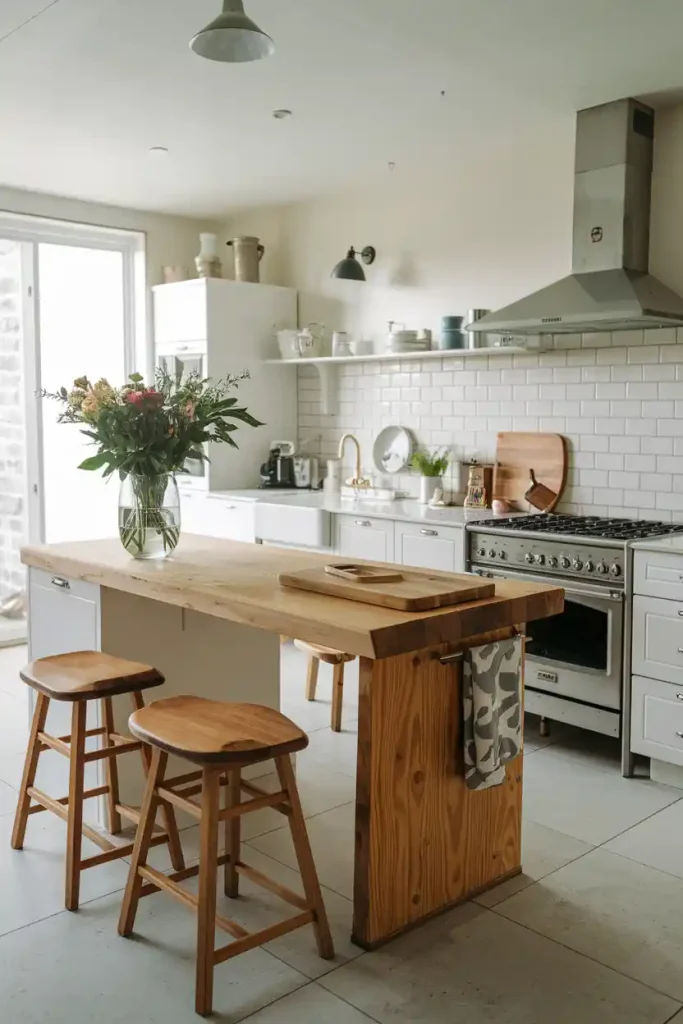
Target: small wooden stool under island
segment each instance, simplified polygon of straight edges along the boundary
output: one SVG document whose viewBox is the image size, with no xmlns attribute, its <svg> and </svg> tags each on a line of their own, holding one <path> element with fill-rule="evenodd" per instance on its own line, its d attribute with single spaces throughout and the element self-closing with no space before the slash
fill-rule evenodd
<svg viewBox="0 0 683 1024">
<path fill-rule="evenodd" d="M 355 660 L 355 656 L 346 654 L 329 648 L 299 640 L 294 640 L 294 645 L 300 650 L 308 655 L 306 698 L 309 702 L 315 700 L 318 677 L 319 663 L 324 662 L 333 665 L 332 711 L 331 716 L 331 730 L 341 732 L 345 664 Z"/>
<path fill-rule="evenodd" d="M 144 707 L 143 690 L 164 684 L 164 676 L 153 667 L 93 651 L 83 651 L 40 659 L 28 664 L 20 673 L 22 680 L 37 691 L 35 707 L 12 837 L 12 846 L 16 851 L 23 848 L 29 815 L 48 810 L 67 822 L 67 846 L 65 907 L 73 912 L 79 908 L 80 871 L 131 855 L 134 844 L 115 845 L 98 831 L 83 822 L 83 804 L 86 799 L 107 796 L 108 831 L 114 836 L 122 831 L 122 817 L 134 823 L 139 821 L 139 811 L 120 802 L 116 757 L 132 752 L 140 751 L 145 773 L 150 763 L 149 752 L 142 743 L 116 733 L 112 697 L 130 693 L 134 709 Z M 69 795 L 56 800 L 34 786 L 41 753 L 49 749 L 56 751 L 70 760 Z M 181 871 L 184 862 L 173 808 L 165 804 L 161 806 L 166 832 L 153 837 L 151 845 L 167 843 L 174 868 Z M 56 737 L 44 732 L 51 699 L 73 703 L 71 735 Z M 106 785 L 88 790 L 84 788 L 86 763 L 105 760 Z M 86 729 L 87 705 L 93 700 L 101 700 L 103 727 Z M 101 854 L 82 859 L 81 848 L 83 834 L 103 850 Z M 102 749 L 86 751 L 86 738 L 102 736 Z"/>
<path fill-rule="evenodd" d="M 128 938 L 133 932 L 139 899 L 162 889 L 198 913 L 196 1012 L 204 1017 L 212 1012 L 214 966 L 308 924 L 312 924 L 320 957 L 333 959 L 334 949 L 290 757 L 308 745 L 308 736 L 277 710 L 259 705 L 220 702 L 192 696 L 177 696 L 151 703 L 130 716 L 129 727 L 133 735 L 152 747 L 153 753 L 119 925 L 119 934 Z M 240 818 L 244 814 L 270 806 L 288 818 L 306 897 L 295 893 L 240 861 Z M 168 801 L 200 821 L 200 864 L 165 876 L 147 863 L 156 811 L 162 801 Z M 216 914 L 217 866 L 224 865 L 224 891 L 230 899 L 239 895 L 240 874 L 296 907 L 299 913 L 252 934 L 236 922 Z M 273 758 L 282 790 L 275 793 L 266 792 L 241 777 L 242 769 Z M 200 766 L 200 770 L 166 780 L 165 774 L 169 753 Z M 229 933 L 236 941 L 215 949 L 215 927 Z M 199 875 L 198 897 L 182 888 L 178 883 Z M 225 854 L 219 855 L 219 823 L 225 822 Z M 225 808 L 220 808 L 220 787 L 226 787 Z M 242 791 L 252 798 L 241 803 Z M 199 794 L 201 802 L 189 798 Z"/>
</svg>

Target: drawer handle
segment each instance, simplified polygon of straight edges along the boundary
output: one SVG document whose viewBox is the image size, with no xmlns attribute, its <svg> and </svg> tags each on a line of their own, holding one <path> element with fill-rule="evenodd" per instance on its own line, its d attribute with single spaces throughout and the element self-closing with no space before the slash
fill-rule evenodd
<svg viewBox="0 0 683 1024">
<path fill-rule="evenodd" d="M 235 510 L 237 506 L 233 505 L 226 505 L 224 506 L 225 510 Z"/>
<path fill-rule="evenodd" d="M 371 522 L 367 520 L 356 520 L 355 523 L 357 526 L 367 528 L 371 526 Z"/>
<path fill-rule="evenodd" d="M 676 695 L 676 699 L 683 701 L 683 693 L 677 693 Z"/>
<path fill-rule="evenodd" d="M 426 529 L 421 529 L 420 533 L 424 536 L 438 536 L 438 531 L 434 530 Z"/>
<path fill-rule="evenodd" d="M 683 739 L 683 732 L 679 731 L 677 731 L 676 734 L 677 737 Z"/>
<path fill-rule="evenodd" d="M 63 578 L 59 577 L 53 577 L 51 581 L 52 585 L 61 589 L 68 590 L 70 589 L 70 585 L 69 581 Z"/>
</svg>

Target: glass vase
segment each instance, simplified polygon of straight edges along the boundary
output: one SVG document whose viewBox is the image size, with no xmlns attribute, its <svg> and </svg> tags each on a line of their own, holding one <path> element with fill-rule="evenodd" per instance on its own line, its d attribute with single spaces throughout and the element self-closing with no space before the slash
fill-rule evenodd
<svg viewBox="0 0 683 1024">
<path fill-rule="evenodd" d="M 148 476 L 130 474 L 121 481 L 118 518 L 120 539 L 124 547 L 135 559 L 161 559 L 169 556 L 178 545 L 181 524 L 180 497 L 175 477 L 171 474 Z"/>
</svg>

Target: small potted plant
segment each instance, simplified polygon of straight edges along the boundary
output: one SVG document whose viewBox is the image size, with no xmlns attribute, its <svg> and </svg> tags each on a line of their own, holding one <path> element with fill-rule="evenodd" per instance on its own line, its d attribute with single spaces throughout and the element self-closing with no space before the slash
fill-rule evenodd
<svg viewBox="0 0 683 1024">
<path fill-rule="evenodd" d="M 93 384 L 86 376 L 76 379 L 70 390 L 62 388 L 56 393 L 41 392 L 42 397 L 54 399 L 65 406 L 57 421 L 82 425 L 82 431 L 97 448 L 96 454 L 84 460 L 78 468 L 91 471 L 102 470 L 105 478 L 116 473 L 121 481 L 119 504 L 119 536 L 124 547 L 133 557 L 142 559 L 167 557 L 176 548 L 180 534 L 180 503 L 175 474 L 185 472 L 190 461 L 208 461 L 205 445 L 224 443 L 237 448 L 233 434 L 240 424 L 256 427 L 262 425 L 230 394 L 249 373 L 231 375 L 214 382 L 195 373 L 173 377 L 159 368 L 155 376 L 155 386 L 147 386 L 140 374 L 132 374 L 123 387 L 114 387 L 103 379 Z"/>
<path fill-rule="evenodd" d="M 421 473 L 420 485 L 420 503 L 429 504 L 449 465 L 449 454 L 446 448 L 433 451 L 416 451 L 411 458 L 411 467 Z"/>
</svg>

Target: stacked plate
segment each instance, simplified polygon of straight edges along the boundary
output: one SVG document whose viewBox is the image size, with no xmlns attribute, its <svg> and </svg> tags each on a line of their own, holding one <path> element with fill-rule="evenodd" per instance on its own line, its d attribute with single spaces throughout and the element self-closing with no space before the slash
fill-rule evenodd
<svg viewBox="0 0 683 1024">
<path fill-rule="evenodd" d="M 387 335 L 385 351 L 389 353 L 422 352 L 430 349 L 430 337 L 425 337 L 419 338 L 416 330 L 398 330 Z"/>
</svg>

